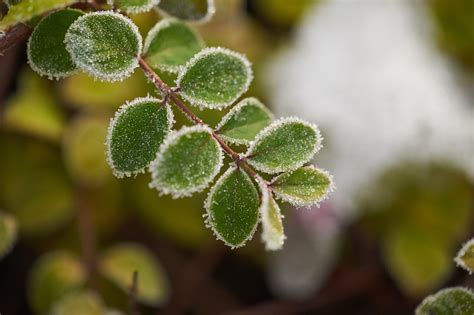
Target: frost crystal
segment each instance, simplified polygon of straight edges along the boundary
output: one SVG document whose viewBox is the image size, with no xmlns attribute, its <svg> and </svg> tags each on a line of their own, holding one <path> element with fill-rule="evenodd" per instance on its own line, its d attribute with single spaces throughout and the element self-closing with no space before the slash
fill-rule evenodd
<svg viewBox="0 0 474 315">
<path fill-rule="evenodd" d="M 132 14 L 136 14 L 145 12 L 149 11 L 155 6 L 159 4 L 160 0 L 107 0 L 107 4 L 113 6 L 115 3 L 118 7 L 118 8 L 128 13 Z"/>
<path fill-rule="evenodd" d="M 474 270 L 474 238 L 465 243 L 460 250 L 455 258 L 455 261 L 457 265 L 469 272 L 469 274 L 472 274 Z"/>
</svg>

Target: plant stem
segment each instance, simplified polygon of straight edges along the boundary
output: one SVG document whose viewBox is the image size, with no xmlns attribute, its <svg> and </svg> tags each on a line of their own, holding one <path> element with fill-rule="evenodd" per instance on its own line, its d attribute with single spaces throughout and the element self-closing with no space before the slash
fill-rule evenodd
<svg viewBox="0 0 474 315">
<path fill-rule="evenodd" d="M 139 315 L 139 313 L 137 303 L 138 283 L 138 271 L 135 270 L 132 275 L 132 284 L 130 288 L 129 295 L 129 314 L 132 315 Z"/>
<path fill-rule="evenodd" d="M 197 124 L 208 127 L 209 126 L 193 113 L 179 98 L 176 91 L 165 83 L 147 63 L 142 57 L 139 57 L 139 64 L 146 75 L 161 92 L 168 98 L 191 120 Z M 242 157 L 223 141 L 221 137 L 211 128 L 211 132 L 212 136 L 226 153 L 231 157 L 238 167 L 240 167 L 252 177 L 256 179 L 261 179 L 251 166 L 246 162 L 246 158 Z"/>
</svg>

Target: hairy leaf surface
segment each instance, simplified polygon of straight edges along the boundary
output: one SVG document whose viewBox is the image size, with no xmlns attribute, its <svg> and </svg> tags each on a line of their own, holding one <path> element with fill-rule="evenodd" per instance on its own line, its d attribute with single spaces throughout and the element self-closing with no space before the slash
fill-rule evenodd
<svg viewBox="0 0 474 315">
<path fill-rule="evenodd" d="M 119 9 L 127 13 L 134 14 L 145 12 L 146 12 L 150 10 L 161 1 L 159 0 L 107 0 L 108 5 L 114 5 Z"/>
<path fill-rule="evenodd" d="M 461 287 L 455 287 L 451 288 L 447 288 L 427 297 L 423 301 L 418 307 L 416 311 L 416 315 L 469 315 L 474 314 L 474 295 L 471 290 Z"/>
</svg>

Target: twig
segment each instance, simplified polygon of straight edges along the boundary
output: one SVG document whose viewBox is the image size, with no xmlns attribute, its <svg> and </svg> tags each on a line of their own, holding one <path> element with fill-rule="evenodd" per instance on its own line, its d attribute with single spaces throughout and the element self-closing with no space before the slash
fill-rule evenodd
<svg viewBox="0 0 474 315">
<path fill-rule="evenodd" d="M 20 43 L 25 41 L 28 38 L 32 31 L 32 29 L 24 24 L 20 23 L 13 26 L 4 33 L 4 35 L 0 37 L 0 55 L 2 55 L 11 48 Z"/>
<path fill-rule="evenodd" d="M 129 295 L 129 315 L 139 315 L 139 313 L 137 303 L 138 283 L 138 271 L 134 270 L 132 277 L 132 284 L 130 288 Z"/>
</svg>

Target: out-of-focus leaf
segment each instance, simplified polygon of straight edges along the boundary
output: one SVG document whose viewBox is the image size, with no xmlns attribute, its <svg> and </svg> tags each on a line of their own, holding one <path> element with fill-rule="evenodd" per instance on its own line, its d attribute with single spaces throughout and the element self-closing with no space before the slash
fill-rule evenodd
<svg viewBox="0 0 474 315">
<path fill-rule="evenodd" d="M 0 212 L 0 260 L 6 255 L 10 252 L 16 241 L 17 237 L 17 225 L 16 221 L 13 216 L 6 213 Z"/>
<path fill-rule="evenodd" d="M 169 293 L 167 278 L 161 266 L 150 251 L 138 244 L 128 243 L 124 243 L 110 248 L 103 253 L 100 264 L 102 273 L 110 280 L 126 292 L 129 292 L 132 285 L 133 274 L 136 270 L 138 274 L 137 283 L 137 297 L 140 302 L 155 306 L 160 305 L 167 300 Z"/>
<path fill-rule="evenodd" d="M 15 24 L 22 22 L 26 22 L 34 17 L 42 14 L 48 11 L 66 6 L 77 1 L 78 0 L 23 0 L 22 2 L 14 6 L 10 7 L 8 14 L 0 21 L 0 32 Z"/>
<path fill-rule="evenodd" d="M 150 10 L 161 1 L 159 0 L 107 0 L 108 5 L 113 5 L 115 4 L 118 9 L 127 13 L 134 14 L 146 12 Z"/>
<path fill-rule="evenodd" d="M 276 0 L 252 0 L 252 5 L 261 16 L 268 22 L 280 28 L 289 28 L 293 26 L 301 20 L 307 10 L 309 9 L 319 1 L 317 0 L 300 0 L 296 1 Z"/>
<path fill-rule="evenodd" d="M 59 300 L 54 305 L 51 315 L 106 315 L 107 313 L 105 306 L 103 302 L 97 294 L 92 292 L 86 291 L 76 291 L 78 292 L 73 292 L 65 296 Z"/>
<path fill-rule="evenodd" d="M 183 20 L 195 22 L 205 22 L 211 18 L 215 11 L 214 4 L 214 0 L 160 0 L 158 7 L 161 11 L 167 14 Z"/>
<path fill-rule="evenodd" d="M 471 274 L 474 270 L 474 238 L 465 243 L 459 251 L 455 259 L 455 260 L 458 265 L 459 266 L 463 268 Z"/>
<path fill-rule="evenodd" d="M 67 222 L 73 214 L 73 197 L 72 188 L 61 160 L 58 148 L 46 143 L 8 134 L 0 134 L 0 147 L 9 149 L 1 151 L 0 160 L 0 199 L 3 204 L 17 219 L 20 231 L 26 235 L 33 236 L 52 232 Z"/>
<path fill-rule="evenodd" d="M 6 103 L 6 107 L 4 115 L 4 123 L 7 128 L 35 135 L 56 141 L 60 139 L 65 123 L 64 116 L 50 86 L 47 81 L 30 70 L 26 69 L 22 73 L 19 80 L 19 88 L 15 95 L 10 98 Z"/>
<path fill-rule="evenodd" d="M 270 192 L 268 194 L 266 204 L 260 207 L 260 212 L 262 224 L 262 239 L 265 244 L 266 250 L 278 250 L 282 248 L 284 241 L 286 237 L 284 233 L 281 210 L 279 206 L 274 199 Z"/>
<path fill-rule="evenodd" d="M 58 251 L 46 254 L 38 259 L 32 267 L 28 283 L 28 295 L 30 306 L 39 314 L 50 314 L 53 304 L 70 292 L 74 291 L 82 287 L 85 283 L 86 276 L 81 263 L 75 255 L 65 251 Z"/>
<path fill-rule="evenodd" d="M 72 177 L 80 183 L 87 185 L 97 186 L 102 184 L 111 178 L 111 172 L 106 162 L 106 158 L 104 144 L 107 132 L 107 120 L 90 116 L 81 116 L 67 127 L 63 141 L 63 153 L 66 165 Z"/>
<path fill-rule="evenodd" d="M 474 314 L 474 295 L 471 290 L 461 287 L 454 287 L 441 290 L 435 294 L 429 296 L 423 300 L 416 310 L 416 315 L 469 315 Z"/>
</svg>

